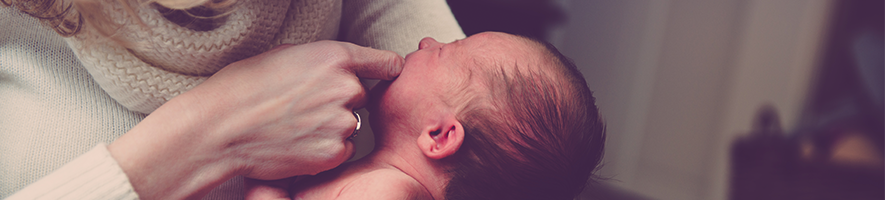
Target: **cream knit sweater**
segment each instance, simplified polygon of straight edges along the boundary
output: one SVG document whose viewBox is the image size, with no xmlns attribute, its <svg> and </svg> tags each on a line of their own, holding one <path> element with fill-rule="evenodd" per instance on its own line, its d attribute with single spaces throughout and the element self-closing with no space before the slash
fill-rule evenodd
<svg viewBox="0 0 885 200">
<path fill-rule="evenodd" d="M 109 143 L 127 131 L 162 103 L 198 84 L 208 76 L 230 62 L 250 56 L 281 43 L 303 43 L 323 39 L 338 39 L 376 48 L 392 50 L 402 55 L 415 50 L 420 39 L 429 36 L 445 42 L 464 37 L 444 0 L 362 0 L 344 1 L 296 0 L 291 2 L 277 1 L 247 0 L 245 4 L 229 16 L 229 20 L 215 31 L 197 32 L 174 26 L 148 8 L 137 13 L 151 29 L 138 26 L 122 27 L 130 32 L 123 37 L 148 44 L 130 50 L 103 41 L 88 29 L 74 38 L 62 38 L 36 20 L 11 8 L 0 8 L 0 198 L 6 198 L 43 177 L 52 174 L 21 193 L 37 193 L 38 197 L 71 199 L 94 198 L 137 198 L 124 175 L 101 143 Z M 213 190 L 207 198 L 216 199 L 242 199 L 241 179 L 234 179 Z M 131 22 L 126 16 L 118 16 L 116 20 Z M 29 198 L 25 194 L 16 197 Z"/>
</svg>

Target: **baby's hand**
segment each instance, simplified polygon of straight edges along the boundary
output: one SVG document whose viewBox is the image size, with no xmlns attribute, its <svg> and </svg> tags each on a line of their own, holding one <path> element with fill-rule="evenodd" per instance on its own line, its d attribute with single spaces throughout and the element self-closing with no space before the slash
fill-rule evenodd
<svg viewBox="0 0 885 200">
<path fill-rule="evenodd" d="M 297 177 L 293 177 L 284 179 L 268 181 L 246 178 L 245 179 L 245 200 L 291 200 L 291 196 L 288 191 L 288 189 Z"/>
</svg>

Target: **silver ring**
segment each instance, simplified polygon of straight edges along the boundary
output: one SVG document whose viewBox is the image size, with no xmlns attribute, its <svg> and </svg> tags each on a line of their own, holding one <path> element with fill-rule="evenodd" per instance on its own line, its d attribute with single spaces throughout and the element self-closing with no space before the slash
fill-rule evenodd
<svg viewBox="0 0 885 200">
<path fill-rule="evenodd" d="M 361 125 L 361 120 L 360 116 L 356 111 L 352 112 L 355 117 L 356 117 L 357 121 L 356 126 L 350 138 L 353 138 L 357 136 L 359 132 Z"/>
</svg>

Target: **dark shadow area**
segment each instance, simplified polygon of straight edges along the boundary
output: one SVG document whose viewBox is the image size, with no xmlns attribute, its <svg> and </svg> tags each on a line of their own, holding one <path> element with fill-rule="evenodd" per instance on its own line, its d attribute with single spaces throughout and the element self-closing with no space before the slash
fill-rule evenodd
<svg viewBox="0 0 885 200">
<path fill-rule="evenodd" d="M 448 3 L 453 13 L 466 35 L 470 35 L 486 31 L 494 31 L 503 32 L 525 36 L 542 40 L 547 40 L 547 32 L 550 27 L 563 23 L 567 19 L 566 15 L 554 1 L 548 0 L 447 0 Z"/>
<path fill-rule="evenodd" d="M 616 187 L 605 183 L 590 185 L 586 187 L 584 191 L 580 195 L 575 198 L 575 200 L 650 200 L 652 199 L 637 194 L 633 192 Z"/>
<path fill-rule="evenodd" d="M 770 107 L 761 108 L 752 133 L 734 142 L 731 153 L 732 157 L 730 200 L 766 200 L 770 199 L 815 200 L 843 199 L 866 200 L 885 200 L 885 147 L 885 137 L 883 113 L 883 77 L 885 65 L 885 45 L 883 27 L 883 1 L 836 1 L 818 72 L 812 84 L 797 127 L 788 133 L 782 132 L 776 112 Z"/>
</svg>

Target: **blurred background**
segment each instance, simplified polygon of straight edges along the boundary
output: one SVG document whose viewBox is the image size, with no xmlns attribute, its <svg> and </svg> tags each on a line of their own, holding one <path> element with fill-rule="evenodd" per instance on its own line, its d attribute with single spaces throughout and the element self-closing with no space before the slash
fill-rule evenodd
<svg viewBox="0 0 885 200">
<path fill-rule="evenodd" d="M 883 0 L 719 0 L 715 1 L 685 0 L 448 0 L 454 14 L 467 35 L 485 31 L 500 31 L 533 37 L 548 41 L 577 64 L 593 90 L 607 125 L 606 157 L 599 174 L 608 179 L 585 190 L 579 199 L 735 200 L 748 199 L 884 199 L 883 172 L 883 58 Z"/>
</svg>

